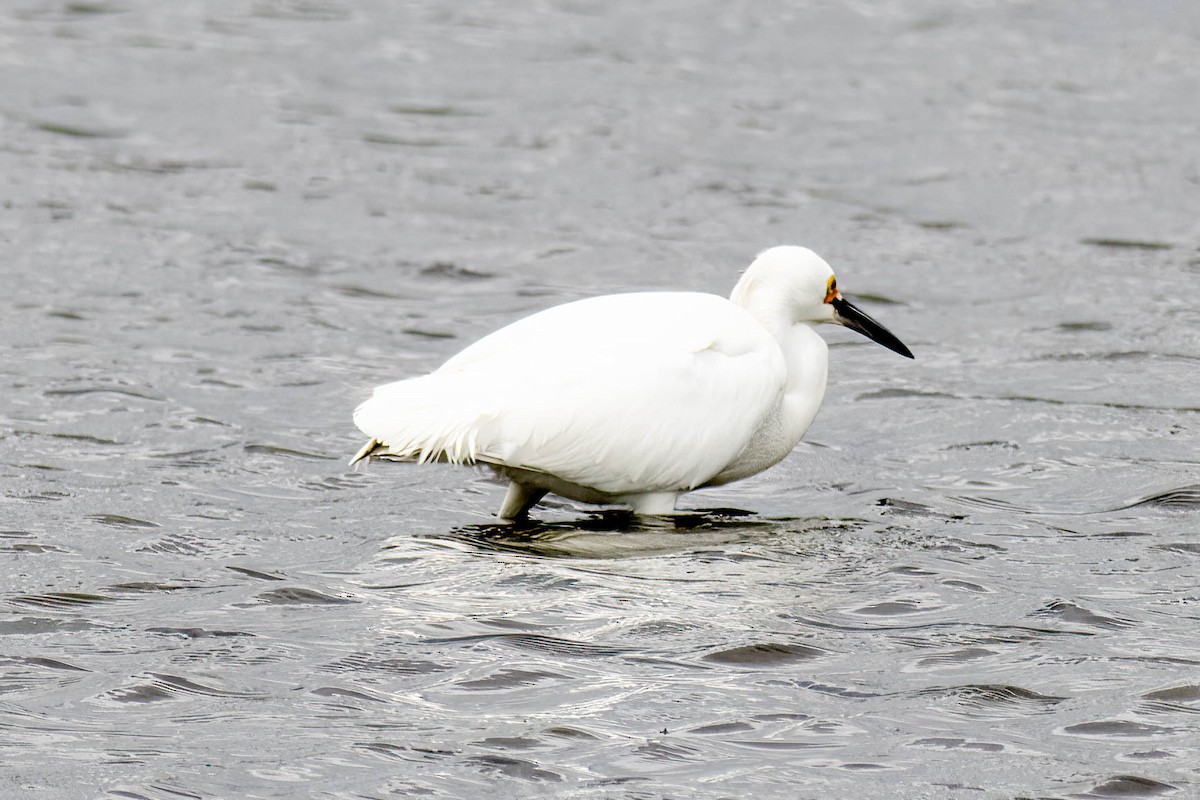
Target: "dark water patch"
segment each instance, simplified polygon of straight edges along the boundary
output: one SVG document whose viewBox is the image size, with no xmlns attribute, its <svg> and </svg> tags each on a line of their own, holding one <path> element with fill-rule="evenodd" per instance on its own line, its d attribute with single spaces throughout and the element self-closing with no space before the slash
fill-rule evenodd
<svg viewBox="0 0 1200 800">
<path fill-rule="evenodd" d="M 463 108 L 440 104 L 391 104 L 386 109 L 392 113 L 403 115 L 410 115 L 428 117 L 461 117 L 476 116 L 475 112 Z"/>
<path fill-rule="evenodd" d="M 486 677 L 460 681 L 453 684 L 457 688 L 468 691 L 505 691 L 518 688 L 534 686 L 549 680 L 556 681 L 566 680 L 568 676 L 556 672 L 540 670 L 527 670 L 512 668 L 505 668 L 494 672 Z"/>
<path fill-rule="evenodd" d="M 104 798 L 121 798 L 121 800 L 204 800 L 204 795 L 195 793 L 177 786 L 164 784 L 156 784 L 144 788 L 116 787 L 107 789 Z M 144 763 L 138 761 L 132 763 Z"/>
<path fill-rule="evenodd" d="M 973 741 L 961 738 L 945 737 L 931 737 L 910 741 L 907 746 L 945 750 L 958 750 L 988 752 L 1003 752 L 1006 748 L 1000 743 Z"/>
<path fill-rule="evenodd" d="M 701 512 L 686 512 L 670 516 L 654 518 L 639 517 L 627 511 L 611 509 L 567 522 L 542 522 L 530 520 L 509 524 L 483 524 L 458 527 L 447 533 L 424 534 L 417 538 L 433 541 L 450 541 L 484 551 L 525 554 L 539 557 L 594 560 L 600 559 L 640 558 L 723 545 L 752 538 L 768 531 L 790 530 L 792 519 L 745 519 Z"/>
<path fill-rule="evenodd" d="M 384 703 L 388 702 L 386 699 L 374 696 L 365 692 L 338 687 L 325 686 L 309 690 L 312 695 L 325 698 L 361 701 L 373 703 Z"/>
<path fill-rule="evenodd" d="M 422 277 L 445 278 L 461 281 L 474 281 L 487 280 L 496 277 L 494 273 L 473 269 L 456 264 L 450 261 L 436 261 L 418 270 Z"/>
<path fill-rule="evenodd" d="M 10 603 L 62 610 L 117 602 L 119 598 L 99 594 L 79 592 L 52 592 L 43 594 L 19 595 L 8 599 Z"/>
<path fill-rule="evenodd" d="M 547 782 L 558 783 L 564 780 L 563 776 L 556 772 L 543 768 L 528 760 L 490 754 L 488 755 L 472 756 L 465 759 L 466 764 L 478 766 L 486 773 L 500 775 L 506 777 L 538 783 Z"/>
<path fill-rule="evenodd" d="M 166 687 L 150 683 L 143 683 L 128 687 L 112 690 L 106 693 L 104 697 L 118 703 L 146 704 L 171 700 L 176 695 Z"/>
<path fill-rule="evenodd" d="M 931 507 L 917 502 L 885 497 L 878 500 L 876 505 L 887 509 L 889 513 L 905 516 L 924 517 L 929 517 L 947 520 L 962 520 L 967 518 L 963 515 L 952 515 L 937 511 Z"/>
<path fill-rule="evenodd" d="M 143 593 L 174 592 L 182 590 L 205 588 L 203 584 L 177 582 L 173 583 L 149 581 L 131 582 L 106 586 L 106 590 L 119 593 Z"/>
<path fill-rule="evenodd" d="M 1173 758 L 1177 755 L 1175 752 L 1161 749 L 1150 749 L 1152 750 L 1138 751 L 1125 754 L 1125 758 L 1132 760 L 1145 761 L 1154 761 L 1164 759 Z"/>
<path fill-rule="evenodd" d="M 939 582 L 940 584 L 949 588 L 959 589 L 970 592 L 983 594 L 988 593 L 992 593 L 992 590 L 978 583 L 956 579 L 946 579 Z"/>
<path fill-rule="evenodd" d="M 20 543 L 0 547 L 0 552 L 7 552 L 33 554 L 44 553 L 63 553 L 67 552 L 65 549 L 54 545 L 31 543 Z"/>
<path fill-rule="evenodd" d="M 362 134 L 363 141 L 370 144 L 386 146 L 426 148 L 433 148 L 451 146 L 456 143 L 448 138 L 440 137 L 415 137 L 376 131 L 372 131 Z"/>
<path fill-rule="evenodd" d="M 918 600 L 900 600 L 879 602 L 854 609 L 851 613 L 872 616 L 900 616 L 927 612 L 940 609 L 942 606 L 923 606 Z"/>
<path fill-rule="evenodd" d="M 30 494 L 12 495 L 15 497 L 19 497 L 19 499 L 34 502 L 53 502 L 66 500 L 72 497 L 71 493 L 53 490 L 46 490 Z"/>
<path fill-rule="evenodd" d="M 1140 711 L 1149 715 L 1167 714 L 1171 715 L 1186 714 L 1200 714 L 1200 686 L 1192 684 L 1178 686 L 1149 692 L 1142 695 L 1142 702 L 1139 707 Z"/>
<path fill-rule="evenodd" d="M 797 614 L 789 614 L 788 618 L 803 626 L 849 633 L 867 633 L 888 632 L 902 635 L 909 632 L 918 634 L 926 640 L 938 634 L 948 635 L 961 644 L 986 646 L 1004 644 L 1016 644 L 1036 641 L 1046 638 L 1075 637 L 1092 637 L 1094 632 L 1066 629 L 1059 629 L 1012 625 L 966 624 L 954 621 L 911 624 L 883 624 L 872 622 L 853 624 L 840 623 Z"/>
<path fill-rule="evenodd" d="M 0 635 L 36 635 L 62 633 L 75 633 L 93 631 L 104 627 L 86 620 L 72 619 L 51 619 L 43 617 L 25 617 L 20 619 L 10 620 L 0 620 Z M 39 602 L 31 605 L 41 605 Z"/>
<path fill-rule="evenodd" d="M 136 548 L 136 552 L 154 553 L 187 556 L 197 556 L 205 553 L 206 549 L 202 540 L 190 534 L 172 533 L 161 539 Z"/>
<path fill-rule="evenodd" d="M 240 691 L 216 688 L 179 676 L 163 673 L 147 673 L 147 680 L 105 693 L 105 697 L 114 701 L 124 703 L 151 703 L 191 696 L 261 700 L 267 697 L 266 693 Z"/>
<path fill-rule="evenodd" d="M 850 771 L 859 771 L 890 770 L 898 769 L 901 767 L 887 765 L 871 762 L 843 762 L 845 763 L 839 764 L 837 768 Z"/>
<path fill-rule="evenodd" d="M 1179 553 L 1187 555 L 1200 556 L 1200 542 L 1175 542 L 1171 543 L 1167 543 L 1152 545 L 1152 549 L 1159 550 L 1165 552 Z"/>
<path fill-rule="evenodd" d="M 778 751 L 808 750 L 830 748 L 834 746 L 832 743 L 820 741 L 810 741 L 766 739 L 762 740 L 728 739 L 724 742 L 734 745 L 755 750 Z"/>
<path fill-rule="evenodd" d="M 248 637 L 253 637 L 254 634 L 242 631 L 237 631 L 214 629 L 209 629 L 197 627 L 178 628 L 172 627 L 150 627 L 145 630 L 149 632 L 181 637 L 187 639 L 227 638 Z"/>
<path fill-rule="evenodd" d="M 277 605 L 334 605 L 355 604 L 361 602 L 353 598 L 330 595 L 314 590 L 301 587 L 286 587 L 260 593 L 256 596 L 260 602 Z"/>
<path fill-rule="evenodd" d="M 718 664 L 743 667 L 771 667 L 814 659 L 829 655 L 827 650 L 809 645 L 774 642 L 767 642 L 711 652 L 701 657 L 704 661 Z"/>
<path fill-rule="evenodd" d="M 17 656 L 13 657 L 8 657 L 10 661 L 36 667 L 71 672 L 91 672 L 91 670 L 56 659 L 44 657 L 32 656 Z"/>
<path fill-rule="evenodd" d="M 1143 699 L 1168 702 L 1177 704 L 1200 703 L 1200 684 L 1185 684 L 1183 685 L 1152 691 L 1142 695 Z"/>
<path fill-rule="evenodd" d="M 80 139 L 120 139 L 129 135 L 130 129 L 123 125 L 95 116 L 81 108 L 62 107 L 64 108 L 43 111 L 31 120 L 32 127 L 41 131 Z"/>
<path fill-rule="evenodd" d="M 934 668 L 944 666 L 958 665 L 982 658 L 989 658 L 996 655 L 998 651 L 981 647 L 966 647 L 925 657 L 916 662 L 918 666 Z"/>
<path fill-rule="evenodd" d="M 755 730 L 755 727 L 747 723 L 734 721 L 736 722 L 718 723 L 708 724 L 689 729 L 688 733 L 700 735 L 719 735 L 741 733 L 747 733 Z"/>
<path fill-rule="evenodd" d="M 1109 720 L 1081 723 L 1065 726 L 1062 730 L 1065 734 L 1084 737 L 1134 739 L 1154 738 L 1179 734 L 1179 729 L 1164 726 L 1127 720 Z"/>
<path fill-rule="evenodd" d="M 253 699 L 262 699 L 266 697 L 266 693 L 254 691 L 242 691 L 212 687 L 183 677 L 162 673 L 148 673 L 156 682 L 178 693 L 214 697 Z"/>
<path fill-rule="evenodd" d="M 859 394 L 855 397 L 855 401 L 868 400 L 930 399 L 960 400 L 959 396 L 945 392 L 889 387 Z"/>
<path fill-rule="evenodd" d="M 1171 489 L 1151 495 L 1121 506 L 1115 507 L 1112 511 L 1126 510 L 1145 506 L 1170 510 L 1187 511 L 1200 510 L 1200 485 L 1189 485 Z"/>
<path fill-rule="evenodd" d="M 256 258 L 256 263 L 267 267 L 276 268 L 285 273 L 302 275 L 315 277 L 320 274 L 321 270 L 319 266 L 277 254 L 261 255 Z M 243 317 L 247 315 L 244 311 L 238 309 L 229 312 L 223 316 L 227 318 Z"/>
<path fill-rule="evenodd" d="M 954 444 L 949 445 L 942 448 L 943 451 L 967 451 L 979 449 L 992 449 L 1019 450 L 1020 446 L 1014 442 L 1003 440 L 985 440 L 983 441 L 978 441 Z"/>
<path fill-rule="evenodd" d="M 897 565 L 886 570 L 890 574 L 911 577 L 929 577 L 938 574 L 931 570 L 921 568 L 909 565 Z"/>
<path fill-rule="evenodd" d="M 157 528 L 162 527 L 158 524 L 150 521 L 114 514 L 92 514 L 87 517 L 95 522 L 112 527 L 125 528 Z"/>
<path fill-rule="evenodd" d="M 545 735 L 571 741 L 600 741 L 601 737 L 577 727 L 571 726 L 558 725 L 548 728 L 544 731 Z"/>
<path fill-rule="evenodd" d="M 250 7 L 250 16 L 273 20 L 326 23 L 351 21 L 354 16 L 351 5 L 333 0 L 304 0 L 300 2 L 283 2 L 257 3 Z"/>
<path fill-rule="evenodd" d="M 570 640 L 562 638 L 528 633 L 493 634 L 484 637 L 519 649 L 545 653 L 567 657 L 587 657 L 592 658 L 617 656 L 630 652 L 628 648 L 622 648 Z"/>
<path fill-rule="evenodd" d="M 1104 531 L 1093 533 L 1086 532 L 1082 533 L 1064 528 L 1054 527 L 1053 530 L 1072 535 L 1076 535 L 1096 539 L 1106 539 L 1119 540 L 1143 538 L 1154 535 L 1144 531 L 1132 531 L 1128 530 L 1114 531 Z M 1152 545 L 1152 550 L 1156 547 Z"/>
<path fill-rule="evenodd" d="M 1057 328 L 1062 331 L 1070 333 L 1083 332 L 1104 332 L 1113 329 L 1112 323 L 1100 321 L 1081 321 L 1079 322 L 1068 322 L 1058 323 Z"/>
<path fill-rule="evenodd" d="M 202 155 L 188 156 L 176 156 L 172 155 L 156 156 L 141 154 L 121 154 L 103 163 L 112 170 L 157 175 L 175 175 L 192 171 L 231 170 L 240 166 L 236 161 Z"/>
<path fill-rule="evenodd" d="M 363 475 L 353 473 L 341 476 L 328 476 L 318 481 L 304 481 L 299 484 L 301 488 L 312 491 L 341 491 L 358 488 L 368 484 L 368 479 Z"/>
<path fill-rule="evenodd" d="M 633 752 L 638 759 L 654 762 L 687 762 L 694 761 L 700 757 L 701 753 L 698 748 L 681 743 L 658 740 L 651 740 L 635 748 Z M 667 730 L 663 728 L 662 733 L 666 734 Z"/>
<path fill-rule="evenodd" d="M 1068 623 L 1083 625 L 1110 630 L 1120 630 L 1132 627 L 1136 624 L 1132 621 L 1102 614 L 1065 600 L 1056 600 L 1048 603 L 1042 608 L 1030 614 L 1033 616 L 1052 618 Z"/>
<path fill-rule="evenodd" d="M 487 634 L 424 640 L 426 644 L 434 645 L 449 644 L 470 644 L 486 642 L 495 642 L 522 649 L 570 657 L 605 657 L 621 655 L 631 652 L 626 648 L 618 648 L 529 633 L 501 633 L 499 634 Z"/>
<path fill-rule="evenodd" d="M 995 715 L 1049 713 L 1054 707 L 1069 698 L 1061 696 L 1046 695 L 1018 686 L 1002 684 L 969 684 L 957 686 L 919 690 L 917 695 L 952 700 L 960 713 L 971 715 Z"/>
<path fill-rule="evenodd" d="M 192 416 L 189 421 L 195 423 L 203 425 L 208 425 L 222 427 L 233 427 L 228 423 L 219 420 L 202 416 Z"/>
<path fill-rule="evenodd" d="M 1179 787 L 1140 776 L 1132 775 L 1117 775 L 1102 782 L 1085 793 L 1084 797 L 1115 798 L 1136 798 L 1155 797 L 1176 792 Z"/>
<path fill-rule="evenodd" d="M 437 339 L 450 339 L 457 338 L 457 334 L 451 332 L 430 330 L 414 327 L 409 327 L 402 330 L 404 334 L 426 338 Z"/>
<path fill-rule="evenodd" d="M 408 296 L 394 293 L 373 287 L 366 287 L 353 283 L 337 283 L 333 288 L 340 293 L 349 297 L 367 297 L 372 300 L 409 300 Z"/>
<path fill-rule="evenodd" d="M 392 675 L 421 675 L 437 673 L 452 668 L 448 665 L 427 660 L 399 657 L 382 657 L 371 654 L 355 654 L 322 666 L 321 671 L 334 673 L 372 671 Z"/>
<path fill-rule="evenodd" d="M 91 444 L 124 446 L 126 443 L 107 438 L 83 434 L 59 432 L 52 432 L 47 435 L 54 438 L 74 442 L 79 442 Z"/>
<path fill-rule="evenodd" d="M 115 0 L 111 2 L 107 0 L 71 0 L 64 5 L 64 11 L 69 14 L 84 16 L 112 14 L 116 14 L 128 12 L 129 8 L 125 3 Z"/>
<path fill-rule="evenodd" d="M 151 453 L 150 458 L 165 460 L 170 460 L 175 466 L 209 466 L 219 462 L 223 458 L 223 454 L 213 449 L 193 449 L 195 450 Z"/>
<path fill-rule="evenodd" d="M 271 581 L 284 581 L 288 579 L 284 576 L 272 574 L 249 568 L 236 566 L 228 566 L 227 564 L 226 569 L 258 580 Z"/>
<path fill-rule="evenodd" d="M 519 736 L 511 737 L 491 737 L 472 743 L 477 746 L 491 749 L 508 750 L 530 750 L 545 747 L 546 743 L 538 739 Z"/>
<path fill-rule="evenodd" d="M 326 455 L 273 445 L 263 444 L 250 444 L 243 447 L 244 451 L 253 454 L 259 454 L 277 457 L 318 461 L 339 460 L 340 457 Z"/>
<path fill-rule="evenodd" d="M 372 742 L 359 742 L 354 745 L 355 748 L 392 759 L 411 760 L 411 758 L 408 754 L 412 752 L 409 747 L 392 743 L 379 741 Z"/>
<path fill-rule="evenodd" d="M 1169 250 L 1173 248 L 1172 244 L 1160 241 L 1099 237 L 1088 237 L 1080 240 L 1081 243 L 1100 247 L 1116 249 L 1155 251 Z"/>
<path fill-rule="evenodd" d="M 126 388 L 110 386 L 93 386 L 89 387 L 49 389 L 43 391 L 43 395 L 49 397 L 64 397 L 81 396 L 97 394 L 110 394 L 148 400 L 155 402 L 167 402 L 165 397 L 152 395 Z"/>
<path fill-rule="evenodd" d="M 904 306 L 908 304 L 903 301 L 899 300 L 881 294 L 856 292 L 853 296 L 854 300 L 862 301 L 870 304 L 874 304 L 894 306 Z"/>
<path fill-rule="evenodd" d="M 821 682 L 808 680 L 800 680 L 793 683 L 798 687 L 820 693 L 850 699 L 865 699 L 882 697 L 886 693 L 868 691 L 839 686 Z"/>
<path fill-rule="evenodd" d="M 1045 512 L 1018 505 L 1010 501 L 998 498 L 963 495 L 961 496 L 951 496 L 946 499 L 960 504 L 991 511 L 1000 511 L 1024 515 L 1031 515 Z"/>
</svg>

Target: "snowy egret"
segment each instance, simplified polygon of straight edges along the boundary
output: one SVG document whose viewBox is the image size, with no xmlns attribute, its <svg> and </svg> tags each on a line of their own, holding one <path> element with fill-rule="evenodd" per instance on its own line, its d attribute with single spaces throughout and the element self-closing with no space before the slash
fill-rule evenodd
<svg viewBox="0 0 1200 800">
<path fill-rule="evenodd" d="M 658 515 L 672 512 L 681 493 L 750 477 L 781 461 L 797 444 L 819 410 L 827 383 L 828 347 L 810 325 L 827 321 L 841 324 L 910 359 L 914 356 L 896 336 L 841 296 L 831 267 L 811 250 L 795 246 L 777 246 L 760 253 L 741 277 L 728 300 L 708 293 L 652 292 L 601 296 L 556 306 L 519 320 L 470 345 L 432 373 L 380 386 L 354 413 L 354 423 L 370 440 L 349 463 L 372 457 L 404 461 L 487 465 L 510 483 L 498 515 L 505 519 L 520 519 L 549 492 L 586 503 L 628 505 L 638 514 Z"/>
</svg>

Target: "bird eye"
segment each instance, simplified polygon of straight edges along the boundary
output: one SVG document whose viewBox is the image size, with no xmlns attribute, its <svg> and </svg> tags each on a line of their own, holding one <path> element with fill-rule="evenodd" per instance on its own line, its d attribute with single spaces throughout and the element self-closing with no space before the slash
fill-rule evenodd
<svg viewBox="0 0 1200 800">
<path fill-rule="evenodd" d="M 827 291 L 824 302 L 827 303 L 831 303 L 838 295 L 837 283 L 834 276 L 830 276 L 827 285 Z"/>
</svg>

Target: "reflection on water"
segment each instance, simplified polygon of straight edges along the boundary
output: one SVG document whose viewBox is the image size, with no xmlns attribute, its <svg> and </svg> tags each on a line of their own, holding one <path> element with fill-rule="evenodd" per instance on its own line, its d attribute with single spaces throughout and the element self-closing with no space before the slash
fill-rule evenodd
<svg viewBox="0 0 1200 800">
<path fill-rule="evenodd" d="M 798 529 L 798 520 L 756 518 L 751 512 L 734 509 L 710 509 L 661 517 L 640 517 L 627 511 L 613 510 L 602 511 L 570 522 L 539 522 L 532 520 L 510 523 L 484 524 L 456 528 L 445 534 L 430 534 L 422 538 L 466 544 L 483 551 L 522 553 L 544 557 L 609 559 L 661 555 L 695 550 L 753 540 L 773 533 Z"/>
</svg>

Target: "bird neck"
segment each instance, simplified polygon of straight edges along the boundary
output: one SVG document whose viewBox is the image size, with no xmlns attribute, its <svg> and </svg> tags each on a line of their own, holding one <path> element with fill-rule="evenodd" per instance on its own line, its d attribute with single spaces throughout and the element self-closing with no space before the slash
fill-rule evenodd
<svg viewBox="0 0 1200 800">
<path fill-rule="evenodd" d="M 779 292 L 763 286 L 763 282 L 752 268 L 745 273 L 735 286 L 730 296 L 731 301 L 745 309 L 778 341 L 782 342 L 795 323 L 789 310 L 785 297 Z"/>
</svg>

